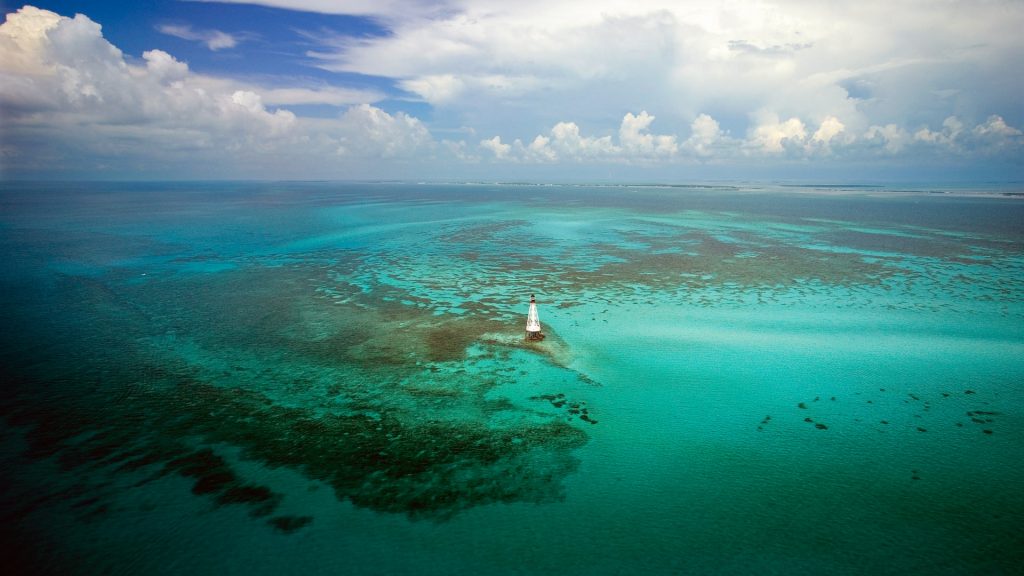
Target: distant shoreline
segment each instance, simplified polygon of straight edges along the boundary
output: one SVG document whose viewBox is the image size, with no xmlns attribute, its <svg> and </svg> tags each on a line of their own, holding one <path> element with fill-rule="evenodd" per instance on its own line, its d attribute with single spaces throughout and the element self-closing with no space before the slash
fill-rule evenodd
<svg viewBox="0 0 1024 576">
<path fill-rule="evenodd" d="M 88 185 L 128 185 L 132 184 L 143 185 L 165 184 L 176 185 L 201 184 L 324 184 L 357 185 L 444 186 L 481 186 L 537 188 L 579 188 L 647 190 L 710 191 L 716 190 L 745 193 L 782 193 L 823 196 L 858 196 L 881 197 L 933 196 L 953 197 L 1024 199 L 1024 182 L 959 183 L 919 183 L 897 184 L 873 183 L 808 183 L 765 181 L 700 181 L 688 183 L 628 182 L 550 182 L 463 180 L 331 180 L 317 179 L 303 180 L 285 179 L 281 180 L 241 179 L 219 180 L 175 180 L 143 179 L 69 180 L 0 180 L 0 193 L 10 186 L 40 186 L 65 184 Z"/>
</svg>

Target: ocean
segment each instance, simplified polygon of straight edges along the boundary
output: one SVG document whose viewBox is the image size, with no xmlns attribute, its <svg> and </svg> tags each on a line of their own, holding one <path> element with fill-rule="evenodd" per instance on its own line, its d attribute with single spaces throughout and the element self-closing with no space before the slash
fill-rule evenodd
<svg viewBox="0 0 1024 576">
<path fill-rule="evenodd" d="M 0 184 L 1 429 L 0 496 L 5 572 L 40 574 L 259 574 L 304 573 L 404 575 L 549 574 L 1011 574 L 1024 564 L 1024 201 L 1017 189 L 718 183 L 674 186 L 299 182 L 64 183 Z M 530 295 L 535 293 L 545 340 L 527 343 L 523 335 Z"/>
</svg>

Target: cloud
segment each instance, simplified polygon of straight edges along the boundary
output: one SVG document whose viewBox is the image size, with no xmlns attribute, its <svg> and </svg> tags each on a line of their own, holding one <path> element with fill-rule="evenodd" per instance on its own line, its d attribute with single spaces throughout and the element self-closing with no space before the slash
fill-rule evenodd
<svg viewBox="0 0 1024 576">
<path fill-rule="evenodd" d="M 827 146 L 831 141 L 844 132 L 845 126 L 839 119 L 833 116 L 828 116 L 822 122 L 811 138 L 812 142 L 821 144 Z"/>
<path fill-rule="evenodd" d="M 151 50 L 143 53 L 143 58 L 146 62 L 146 71 L 156 80 L 162 83 L 182 80 L 188 76 L 189 69 L 187 64 L 176 60 L 173 56 L 160 50 Z"/>
<path fill-rule="evenodd" d="M 721 128 L 718 122 L 707 114 L 701 113 L 691 124 L 691 136 L 683 143 L 683 148 L 698 157 L 708 157 L 716 153 L 720 149 L 722 144 L 727 144 L 728 136 Z"/>
<path fill-rule="evenodd" d="M 158 26 L 157 29 L 162 34 L 173 36 L 181 39 L 200 42 L 204 44 L 212 51 L 217 51 L 222 49 L 233 48 L 238 45 L 238 38 L 230 34 L 217 30 L 194 30 L 188 25 L 176 25 L 167 24 Z"/>
<path fill-rule="evenodd" d="M 4 115 L 5 152 L 2 160 L 6 171 L 46 170 L 43 161 L 83 166 L 89 163 L 141 166 L 165 170 L 170 166 L 206 167 L 221 176 L 246 174 L 245 170 L 302 170 L 307 167 L 330 166 L 334 172 L 339 150 L 348 158 L 407 158 L 432 149 L 433 142 L 428 130 L 419 120 L 400 112 L 392 114 L 365 102 L 350 107 L 335 119 L 305 119 L 278 105 L 285 103 L 344 103 L 372 93 L 326 87 L 269 89 L 193 73 L 185 63 L 160 50 L 145 51 L 140 61 L 133 61 L 104 39 L 99 25 L 82 15 L 69 18 L 29 6 L 10 14 L 0 28 L 0 110 Z"/>
<path fill-rule="evenodd" d="M 863 136 L 870 143 L 874 145 L 883 147 L 885 151 L 893 154 L 901 152 L 907 145 L 910 141 L 910 137 L 904 129 L 894 124 L 888 124 L 884 126 L 872 125 Z"/>
<path fill-rule="evenodd" d="M 388 34 L 355 38 L 323 37 L 321 47 L 309 53 L 327 70 L 384 76 L 441 111 L 456 124 L 474 123 L 484 133 L 506 133 L 508 128 L 573 118 L 603 131 L 615 129 L 613 111 L 648 109 L 678 132 L 703 112 L 734 133 L 754 133 L 761 126 L 753 111 L 768 110 L 804 123 L 805 139 L 821 153 L 839 145 L 816 128 L 827 116 L 842 120 L 844 131 L 834 136 L 842 139 L 890 124 L 905 126 L 935 125 L 956 109 L 1002 114 L 1011 125 L 1024 122 L 1016 99 L 1024 90 L 1024 80 L 997 72 L 1015 68 L 1024 44 L 1016 30 L 1024 26 L 1024 3 L 1002 0 L 972 6 L 972 19 L 962 18 L 958 3 L 931 6 L 927 9 L 877 0 L 852 3 L 810 3 L 794 0 L 752 3 L 590 0 L 583 2 L 452 0 L 426 15 L 423 2 L 388 3 L 351 10 L 386 22 Z M 287 5 L 317 11 L 347 12 L 343 5 L 294 0 Z M 766 126 L 760 136 L 763 150 L 775 150 L 796 135 L 771 136 Z M 504 105 L 502 114 L 488 113 L 495 105 Z"/>
<path fill-rule="evenodd" d="M 388 34 L 370 37 L 322 37 L 313 62 L 330 70 L 389 77 L 402 93 L 349 88 L 303 79 L 261 77 L 268 85 L 198 73 L 166 51 L 154 49 L 128 56 L 104 38 L 100 26 L 82 14 L 71 19 L 29 6 L 9 15 L 0 28 L 0 107 L 5 125 L 0 168 L 45 171 L 47 166 L 102 164 L 140 168 L 204 165 L 208 173 L 354 177 L 359 174 L 393 175 L 394 166 L 415 166 L 458 175 L 461 166 L 483 162 L 535 165 L 598 166 L 608 163 L 649 167 L 698 162 L 764 165 L 813 159 L 833 163 L 899 158 L 902 164 L 988 157 L 1019 162 L 1024 121 L 1013 89 L 1024 87 L 1016 76 L 981 77 L 1023 45 L 1009 23 L 1024 22 L 1017 4 L 1002 5 L 1002 18 L 993 18 L 989 4 L 979 7 L 979 18 L 991 26 L 981 43 L 983 25 L 952 21 L 949 36 L 925 37 L 925 28 L 940 21 L 928 12 L 915 21 L 899 10 L 870 28 L 871 17 L 889 13 L 873 2 L 834 7 L 847 20 L 829 20 L 815 3 L 802 11 L 786 0 L 733 12 L 726 4 L 695 2 L 684 9 L 672 2 L 595 0 L 592 8 L 530 0 L 515 4 L 486 0 L 467 4 L 459 0 L 442 5 L 394 2 L 345 4 L 281 0 L 265 4 L 367 15 L 386 23 Z M 339 107 L 334 117 L 303 116 L 310 104 Z M 413 98 L 430 123 L 399 111 Z M 432 133 L 467 135 L 465 140 L 434 140 Z M 970 79 L 989 82 L 990 90 L 979 89 Z"/>
<path fill-rule="evenodd" d="M 984 137 L 1001 138 L 1010 138 L 1022 136 L 1021 130 L 1008 126 L 1003 119 L 1003 118 L 997 115 L 990 115 L 984 124 L 980 124 L 973 129 L 973 133 L 978 136 Z"/>
<path fill-rule="evenodd" d="M 495 158 L 500 160 L 507 158 L 512 148 L 511 144 L 502 144 L 500 136 L 494 136 L 493 138 L 486 140 L 482 140 L 480 143 L 480 147 L 494 154 Z"/>
<path fill-rule="evenodd" d="M 949 116 L 943 122 L 943 130 L 936 132 L 931 131 L 928 127 L 923 127 L 914 133 L 914 140 L 931 144 L 937 144 L 951 147 L 954 146 L 958 137 L 963 132 L 963 124 L 956 116 Z"/>
<path fill-rule="evenodd" d="M 758 124 L 751 129 L 746 145 L 750 149 L 770 154 L 780 154 L 786 151 L 787 147 L 795 148 L 802 145 L 806 138 L 806 128 L 803 122 L 797 118 L 790 118 L 781 122 L 775 113 L 762 112 L 757 115 L 760 119 Z"/>
<path fill-rule="evenodd" d="M 932 130 L 925 125 L 913 134 L 914 142 L 938 150 L 948 150 L 960 155 L 976 153 L 986 155 L 1021 147 L 1022 141 L 1022 133 L 1019 129 L 1009 126 L 999 115 L 991 115 L 983 122 L 969 129 L 957 116 L 947 117 L 943 122 L 941 130 Z"/>
<path fill-rule="evenodd" d="M 654 135 L 647 132 L 651 123 L 655 120 L 654 116 L 650 115 L 644 110 L 638 116 L 628 113 L 624 116 L 619 131 L 619 138 L 620 144 L 625 151 L 633 155 L 642 156 L 670 156 L 679 151 L 675 135 Z"/>
<path fill-rule="evenodd" d="M 618 143 L 610 136 L 587 136 L 582 134 L 580 128 L 575 122 L 565 121 L 556 123 L 547 135 L 538 135 L 527 145 L 517 138 L 510 144 L 503 144 L 500 135 L 480 142 L 480 147 L 491 152 L 497 160 L 507 160 L 531 162 L 550 162 L 559 161 L 586 162 L 604 160 L 619 162 L 645 162 L 670 158 L 679 151 L 676 135 L 650 134 L 649 129 L 655 117 L 642 110 L 639 114 L 628 113 L 623 116 L 618 132 Z"/>
<path fill-rule="evenodd" d="M 610 136 L 596 137 L 583 136 L 578 125 L 574 122 L 566 122 L 562 121 L 555 125 L 550 132 L 550 139 L 548 144 L 561 158 L 579 160 L 606 157 L 618 153 L 619 149 L 614 145 Z"/>
<path fill-rule="evenodd" d="M 458 161 L 469 164 L 473 164 L 479 162 L 480 158 L 476 155 L 469 151 L 469 147 L 465 141 L 446 140 L 442 140 L 441 144 L 446 154 Z"/>
<path fill-rule="evenodd" d="M 964 139 L 969 141 L 971 146 L 987 155 L 1007 155 L 1019 164 L 1024 148 L 1024 132 L 1017 128 L 1008 125 L 1000 115 L 990 115 L 985 122 L 977 125 L 970 131 L 964 133 Z"/>
<path fill-rule="evenodd" d="M 341 132 L 339 152 L 361 156 L 379 156 L 385 158 L 410 155 L 417 151 L 432 146 L 432 137 L 420 120 L 401 112 L 392 115 L 367 103 L 351 107 L 342 115 L 340 123 Z"/>
<path fill-rule="evenodd" d="M 126 59 L 122 52 L 104 39 L 99 25 L 82 15 L 68 19 L 30 6 L 10 15 L 0 29 L 0 44 L 3 48 L 3 61 L 11 60 L 18 63 L 17 75 L 4 70 L 5 76 L 16 77 L 21 88 L 34 96 L 35 106 L 16 107 L 10 119 L 15 124 L 43 122 L 89 125 L 97 129 L 113 124 L 174 124 L 186 121 L 194 127 L 206 125 L 216 127 L 219 121 L 233 122 L 235 108 L 241 106 L 252 116 L 254 130 L 272 116 L 282 121 L 294 116 L 284 111 L 269 112 L 256 100 L 247 97 L 237 98 L 238 88 L 223 82 L 213 82 L 191 73 L 187 65 L 160 49 L 143 52 L 141 64 Z M 0 93 L 4 107 L 9 103 L 6 93 Z M 51 113 L 46 119 L 34 114 L 43 111 Z"/>
<path fill-rule="evenodd" d="M 277 106 L 300 105 L 314 105 L 321 104 L 333 106 L 342 106 L 377 102 L 386 98 L 382 92 L 374 90 L 361 90 L 335 87 L 331 86 L 318 86 L 309 88 L 295 86 L 283 88 L 258 88 L 264 101 L 268 104 Z"/>
<path fill-rule="evenodd" d="M 757 124 L 748 132 L 748 137 L 743 146 L 748 154 L 758 154 L 768 156 L 783 156 L 793 158 L 832 155 L 836 148 L 848 147 L 856 141 L 855 137 L 847 132 L 845 124 L 834 115 L 827 115 L 813 132 L 809 134 L 810 128 L 801 118 L 790 118 L 784 121 L 780 121 L 777 114 L 765 111 L 756 114 Z"/>
<path fill-rule="evenodd" d="M 537 135 L 531 143 L 524 149 L 524 154 L 528 160 L 539 162 L 553 162 L 558 160 L 558 153 L 551 147 L 551 138 L 541 135 Z"/>
<path fill-rule="evenodd" d="M 465 89 L 465 82 L 449 73 L 441 75 L 428 75 L 406 80 L 399 82 L 399 86 L 406 91 L 413 92 L 432 104 L 443 104 L 454 100 Z"/>
</svg>

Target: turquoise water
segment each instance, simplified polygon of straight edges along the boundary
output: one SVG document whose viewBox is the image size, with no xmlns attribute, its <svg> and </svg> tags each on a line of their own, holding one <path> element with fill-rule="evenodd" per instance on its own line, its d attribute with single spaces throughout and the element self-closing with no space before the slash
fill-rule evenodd
<svg viewBox="0 0 1024 576">
<path fill-rule="evenodd" d="M 2 537 L 12 565 L 30 573 L 348 573 L 353 574 L 1014 573 L 1024 560 L 1024 202 L 989 190 L 849 188 L 760 185 L 661 187 L 295 183 L 5 184 L 0 199 L 2 354 Z M 522 341 L 529 294 L 536 293 L 547 340 L 537 344 Z"/>
</svg>

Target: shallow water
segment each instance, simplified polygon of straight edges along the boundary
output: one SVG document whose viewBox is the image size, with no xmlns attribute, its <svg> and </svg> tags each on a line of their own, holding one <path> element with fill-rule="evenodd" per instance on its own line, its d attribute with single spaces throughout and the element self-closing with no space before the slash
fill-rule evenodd
<svg viewBox="0 0 1024 576">
<path fill-rule="evenodd" d="M 367 574 L 884 573 L 1010 573 L 1024 563 L 1024 431 L 1024 205 L 1019 199 L 901 191 L 761 186 L 627 187 L 287 183 L 93 184 L 5 184 L 0 202 L 3 399 L 2 536 L 16 566 L 36 573 L 339 572 Z M 548 338 L 541 345 L 522 342 L 529 293 L 536 293 Z"/>
</svg>

